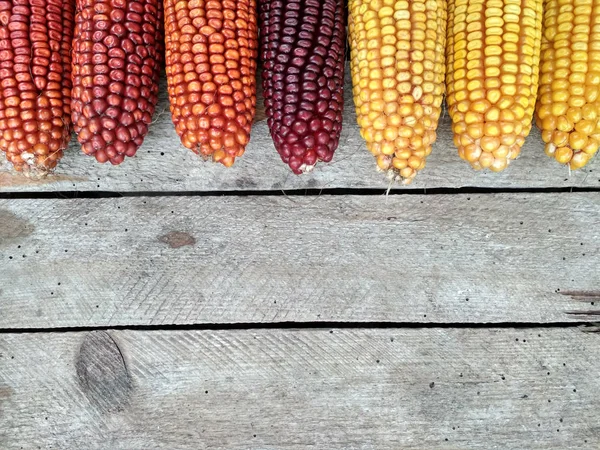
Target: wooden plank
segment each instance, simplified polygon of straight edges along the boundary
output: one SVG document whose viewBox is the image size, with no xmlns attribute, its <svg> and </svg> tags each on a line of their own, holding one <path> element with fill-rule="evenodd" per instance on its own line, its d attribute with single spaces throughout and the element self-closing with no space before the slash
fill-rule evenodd
<svg viewBox="0 0 600 450">
<path fill-rule="evenodd" d="M 0 173 L 0 192 L 71 191 L 116 191 L 120 192 L 179 191 L 282 190 L 313 188 L 369 188 L 388 189 L 389 183 L 383 174 L 376 171 L 374 159 L 366 149 L 357 127 L 351 93 L 349 71 L 346 73 L 344 126 L 339 148 L 331 164 L 318 164 L 314 172 L 297 177 L 281 161 L 273 146 L 265 119 L 256 123 L 252 132 L 251 141 L 244 156 L 230 169 L 211 163 L 205 163 L 190 151 L 181 146 L 171 122 L 164 79 L 155 121 L 143 146 L 136 157 L 117 167 L 99 164 L 92 158 L 83 155 L 73 140 L 55 175 L 41 181 L 33 181 L 23 177 L 10 174 L 7 164 Z M 452 188 L 468 186 L 507 188 L 538 187 L 600 187 L 600 162 L 593 160 L 586 169 L 572 173 L 545 156 L 539 131 L 534 128 L 523 149 L 522 156 L 502 174 L 475 172 L 459 157 L 452 141 L 450 121 L 446 113 L 439 128 L 439 137 L 425 171 L 419 175 L 411 188 Z"/>
<path fill-rule="evenodd" d="M 598 310 L 599 301 L 576 293 L 600 296 L 600 196 L 596 193 L 564 193 L 558 194 L 404 195 L 389 196 L 149 197 L 95 199 L 40 199 L 0 200 L 0 328 L 31 328 L 92 326 L 336 321 L 351 322 L 554 322 L 586 320 L 587 316 L 567 316 L 566 311 Z"/>
<path fill-rule="evenodd" d="M 598 426 L 600 353 L 600 335 L 572 329 L 447 329 L 158 331 L 118 331 L 83 333 L 1 334 L 0 338 L 0 441 L 3 449 L 42 448 L 116 450 L 138 448 L 167 449 L 396 449 L 598 449 Z"/>
</svg>

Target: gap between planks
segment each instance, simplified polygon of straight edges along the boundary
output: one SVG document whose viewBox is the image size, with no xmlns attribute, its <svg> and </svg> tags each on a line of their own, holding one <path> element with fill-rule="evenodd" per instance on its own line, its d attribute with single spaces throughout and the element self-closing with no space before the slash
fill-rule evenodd
<svg viewBox="0 0 600 450">
<path fill-rule="evenodd" d="M 196 324 L 181 325 L 177 324 L 149 325 L 95 326 L 60 327 L 54 328 L 0 328 L 0 334 L 18 334 L 23 333 L 34 334 L 82 332 L 107 331 L 235 331 L 264 330 L 328 330 L 333 328 L 340 329 L 367 330 L 414 329 L 420 330 L 437 329 L 463 329 L 467 330 L 488 329 L 506 329 L 521 330 L 552 329 L 556 328 L 563 329 L 574 328 L 585 332 L 600 333 L 600 311 L 592 310 L 585 313 L 591 319 L 587 321 L 551 322 L 542 323 L 528 322 L 512 322 L 476 323 L 454 322 L 445 323 L 431 322 L 427 323 L 411 322 L 283 322 L 261 323 L 230 323 Z M 597 320 L 593 319 L 598 316 Z"/>
<path fill-rule="evenodd" d="M 600 192 L 600 187 L 559 187 L 537 188 L 482 188 L 474 187 L 452 188 L 435 188 L 429 189 L 407 188 L 400 190 L 386 190 L 371 188 L 333 188 L 313 189 L 267 190 L 256 191 L 252 190 L 230 191 L 150 191 L 128 192 L 94 191 L 81 192 L 77 191 L 33 192 L 0 192 L 0 199 L 87 199 L 137 197 L 240 197 L 263 196 L 309 197 L 332 196 L 370 196 L 383 195 L 387 196 L 406 195 L 443 195 L 476 194 L 527 193 L 545 194 L 591 192 Z"/>
</svg>

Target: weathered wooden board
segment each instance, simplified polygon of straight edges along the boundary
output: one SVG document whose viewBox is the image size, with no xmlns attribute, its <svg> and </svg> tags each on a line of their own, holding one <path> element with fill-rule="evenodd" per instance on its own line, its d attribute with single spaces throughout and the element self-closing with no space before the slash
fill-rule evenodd
<svg viewBox="0 0 600 450">
<path fill-rule="evenodd" d="M 346 79 L 344 126 L 339 148 L 331 164 L 318 164 L 314 172 L 297 177 L 281 161 L 273 146 L 265 119 L 256 123 L 252 132 L 251 141 L 244 156 L 230 169 L 211 163 L 206 163 L 181 145 L 171 122 L 164 80 L 155 121 L 143 146 L 136 157 L 117 167 L 97 164 L 95 159 L 82 155 L 76 143 L 72 143 L 55 174 L 42 181 L 35 182 L 24 177 L 10 174 L 7 164 L 0 173 L 0 192 L 37 191 L 187 191 L 282 190 L 312 188 L 376 188 L 387 189 L 389 183 L 383 174 L 376 171 L 374 159 L 366 149 L 357 127 L 351 93 L 349 74 Z M 458 157 L 452 139 L 449 119 L 446 113 L 439 128 L 439 137 L 425 171 L 419 175 L 411 187 L 418 188 L 462 187 L 467 186 L 507 188 L 540 187 L 600 187 L 600 162 L 596 159 L 584 170 L 572 173 L 545 156 L 539 131 L 535 128 L 524 147 L 521 157 L 502 174 L 475 172 Z"/>
<path fill-rule="evenodd" d="M 4 334 L 0 336 L 0 441 L 3 449 L 38 448 L 81 449 L 310 449 L 520 449 L 597 449 L 599 436 L 600 335 L 573 329 L 500 329 L 459 330 L 455 329 L 179 331 L 118 331 L 83 333 Z"/>
<path fill-rule="evenodd" d="M 588 319 L 565 314 L 572 310 L 600 310 L 600 193 L 559 193 L 545 194 L 415 195 L 375 196 L 142 197 L 95 199 L 36 199 L 0 200 L 0 328 L 23 328 L 259 322 L 332 321 L 355 322 L 557 322 Z"/>
</svg>

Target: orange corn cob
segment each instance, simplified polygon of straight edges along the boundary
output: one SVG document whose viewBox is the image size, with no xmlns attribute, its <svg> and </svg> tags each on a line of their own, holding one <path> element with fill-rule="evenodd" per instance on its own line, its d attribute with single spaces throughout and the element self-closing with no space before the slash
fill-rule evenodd
<svg viewBox="0 0 600 450">
<path fill-rule="evenodd" d="M 248 142 L 256 105 L 256 63 L 258 42 L 256 0 L 165 0 L 165 13 L 166 70 L 172 118 L 183 145 L 206 158 L 210 156 L 215 161 L 231 167 L 235 158 L 242 155 Z"/>
<path fill-rule="evenodd" d="M 73 30 L 74 4 L 69 0 L 0 0 L 0 150 L 4 151 L 16 170 L 42 176 L 55 167 L 70 139 L 70 118 L 71 60 L 70 53 Z"/>
</svg>

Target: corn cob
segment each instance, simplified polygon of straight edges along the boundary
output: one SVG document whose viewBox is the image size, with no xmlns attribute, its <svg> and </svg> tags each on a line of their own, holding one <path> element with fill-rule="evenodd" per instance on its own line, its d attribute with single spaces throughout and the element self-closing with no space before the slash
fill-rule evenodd
<svg viewBox="0 0 600 450">
<path fill-rule="evenodd" d="M 446 0 L 350 0 L 349 27 L 353 91 L 358 123 L 368 148 L 376 157 L 378 167 L 390 176 L 408 185 L 425 165 L 426 158 L 431 152 L 432 145 L 436 138 L 436 132 L 444 90 L 444 50 L 446 35 Z"/>
<path fill-rule="evenodd" d="M 120 164 L 126 156 L 133 157 L 147 134 L 157 102 L 159 69 L 159 48 L 162 37 L 162 7 L 157 0 L 77 0 L 75 35 L 73 47 L 72 121 L 84 154 L 93 155 L 101 163 L 109 161 L 113 164 Z"/>
<path fill-rule="evenodd" d="M 533 0 L 526 2 L 519 0 L 448 0 L 447 90 L 447 101 L 453 124 L 454 140 L 461 158 L 467 161 L 476 169 L 489 168 L 493 171 L 500 171 L 506 168 L 509 162 L 517 157 L 526 137 L 530 133 L 538 84 L 538 74 L 541 40 L 542 0 Z"/>
<path fill-rule="evenodd" d="M 319 159 L 327 162 L 331 160 L 339 142 L 342 124 L 345 42 L 345 18 L 344 5 L 341 0 L 260 0 L 264 101 L 269 128 L 277 150 L 283 160 L 297 174 L 310 171 Z"/>
<path fill-rule="evenodd" d="M 0 0 L 0 147 L 16 170 L 38 175 L 43 175 L 55 167 L 70 139 L 70 112 L 71 64 L 70 49 L 73 32 L 73 20 L 74 6 L 70 0 Z"/>
<path fill-rule="evenodd" d="M 166 68 L 172 118 L 183 145 L 206 158 L 212 156 L 213 161 L 219 162 L 228 167 L 234 163 L 235 158 L 242 155 L 250 138 L 250 132 L 256 108 L 256 61 L 258 44 L 256 6 L 255 0 L 165 0 L 165 22 Z"/>
<path fill-rule="evenodd" d="M 572 170 L 583 167 L 597 151 L 600 143 L 600 0 L 546 0 L 544 14 L 544 30 L 542 40 L 542 51 L 536 123 L 542 131 L 546 154 L 563 164 L 568 164 Z"/>
</svg>

